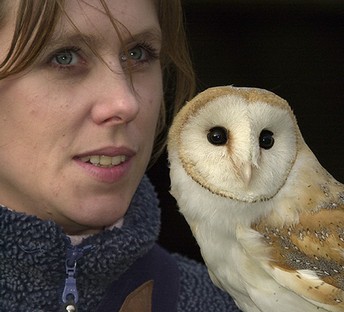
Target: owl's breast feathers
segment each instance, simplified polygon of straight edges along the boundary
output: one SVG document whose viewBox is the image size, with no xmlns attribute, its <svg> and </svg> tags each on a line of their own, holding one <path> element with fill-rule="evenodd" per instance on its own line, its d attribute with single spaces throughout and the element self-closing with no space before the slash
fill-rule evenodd
<svg viewBox="0 0 344 312">
<path fill-rule="evenodd" d="M 319 186 L 324 194 L 323 199 L 319 204 L 319 193 L 316 202 L 310 197 L 308 202 L 303 202 L 307 207 L 299 212 L 297 224 L 286 223 L 282 226 L 276 226 L 268 217 L 252 225 L 252 228 L 260 233 L 264 241 L 268 246 L 270 262 L 267 269 L 277 282 L 319 306 L 332 311 L 344 311 L 344 186 L 335 180 L 325 189 L 323 185 Z M 332 189 L 335 193 L 331 194 Z"/>
</svg>

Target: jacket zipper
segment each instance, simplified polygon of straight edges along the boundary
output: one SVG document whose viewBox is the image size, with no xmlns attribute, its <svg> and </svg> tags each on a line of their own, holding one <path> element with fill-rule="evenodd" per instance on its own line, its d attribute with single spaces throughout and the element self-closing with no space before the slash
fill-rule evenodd
<svg viewBox="0 0 344 312">
<path fill-rule="evenodd" d="M 61 311 L 66 312 L 77 312 L 77 304 L 79 299 L 76 280 L 77 268 L 77 262 L 82 258 L 84 254 L 92 249 L 92 245 L 88 245 L 83 247 L 72 246 L 68 247 L 67 252 L 66 263 L 65 261 L 66 274 L 67 276 L 65 280 L 64 289 L 62 295 L 62 301 L 63 303 Z"/>
</svg>

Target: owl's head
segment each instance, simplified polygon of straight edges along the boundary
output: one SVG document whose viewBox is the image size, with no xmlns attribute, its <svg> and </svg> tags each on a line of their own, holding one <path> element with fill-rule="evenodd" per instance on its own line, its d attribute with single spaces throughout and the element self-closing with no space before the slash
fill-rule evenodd
<svg viewBox="0 0 344 312">
<path fill-rule="evenodd" d="M 251 88 L 239 88 L 227 86 L 207 89 L 185 105 L 175 118 L 169 133 L 168 149 L 170 154 L 176 155 L 187 175 L 203 187 L 215 194 L 240 201 L 253 202 L 271 199 L 278 192 L 285 182 L 296 158 L 298 143 L 300 136 L 296 120 L 287 102 L 273 93 L 261 89 Z"/>
</svg>

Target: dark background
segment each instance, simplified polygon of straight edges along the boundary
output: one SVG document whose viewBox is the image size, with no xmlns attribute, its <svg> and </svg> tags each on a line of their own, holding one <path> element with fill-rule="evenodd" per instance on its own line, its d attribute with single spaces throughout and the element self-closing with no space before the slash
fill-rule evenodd
<svg viewBox="0 0 344 312">
<path fill-rule="evenodd" d="M 211 86 L 222 85 L 248 86 L 264 88 L 274 92 L 287 100 L 296 114 L 300 128 L 305 140 L 324 167 L 339 181 L 344 182 L 344 137 L 342 124 L 344 112 L 344 1 L 325 0 L 321 1 L 286 1 L 280 0 L 266 1 L 262 0 L 256 1 L 214 1 L 189 0 L 183 2 L 188 36 L 193 60 L 198 79 L 198 92 Z M 159 195 L 162 211 L 162 228 L 159 242 L 170 251 L 175 251 L 201 261 L 198 247 L 185 221 L 179 213 L 174 200 L 169 194 L 168 168 L 165 153 L 148 173 Z"/>
</svg>

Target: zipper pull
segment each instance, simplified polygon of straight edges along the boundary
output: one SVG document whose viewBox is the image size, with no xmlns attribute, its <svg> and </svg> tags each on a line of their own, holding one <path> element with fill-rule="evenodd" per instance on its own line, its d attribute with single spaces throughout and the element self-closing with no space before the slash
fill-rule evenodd
<svg viewBox="0 0 344 312">
<path fill-rule="evenodd" d="M 61 312 L 77 312 L 77 307 L 74 301 L 73 300 L 71 301 L 69 303 L 69 301 L 65 303 L 62 307 Z"/>
<path fill-rule="evenodd" d="M 81 248 L 77 247 L 71 247 L 67 249 L 67 256 L 65 264 L 67 277 L 65 280 L 65 284 L 63 292 L 62 297 L 63 304 L 62 309 L 63 312 L 77 312 L 77 304 L 79 299 L 76 280 L 76 273 L 77 261 L 88 251 L 93 248 L 90 244 Z"/>
<path fill-rule="evenodd" d="M 77 287 L 76 282 L 76 268 L 77 262 L 75 261 L 72 267 L 69 263 L 68 265 L 68 258 L 66 261 L 66 269 L 67 277 L 65 281 L 65 285 L 64 290 L 62 296 L 62 300 L 64 304 L 65 302 L 65 311 L 71 312 L 75 312 L 76 310 L 76 305 L 78 301 L 79 300 Z"/>
</svg>

